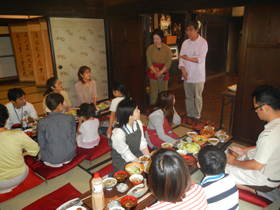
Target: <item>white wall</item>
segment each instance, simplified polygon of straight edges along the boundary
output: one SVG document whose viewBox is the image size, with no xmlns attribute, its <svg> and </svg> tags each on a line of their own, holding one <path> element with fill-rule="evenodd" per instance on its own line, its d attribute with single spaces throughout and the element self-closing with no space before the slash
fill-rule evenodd
<svg viewBox="0 0 280 210">
<path fill-rule="evenodd" d="M 58 78 L 62 83 L 63 89 L 67 91 L 73 107 L 76 106 L 76 98 L 74 85 L 78 79 L 77 74 L 79 68 L 84 65 L 91 68 L 92 77 L 97 83 L 98 100 L 108 99 L 107 63 L 106 58 L 105 36 L 104 23 L 104 19 L 70 18 L 50 18 L 50 23 L 57 71 Z M 61 69 L 57 68 L 60 66 L 64 67 Z"/>
</svg>

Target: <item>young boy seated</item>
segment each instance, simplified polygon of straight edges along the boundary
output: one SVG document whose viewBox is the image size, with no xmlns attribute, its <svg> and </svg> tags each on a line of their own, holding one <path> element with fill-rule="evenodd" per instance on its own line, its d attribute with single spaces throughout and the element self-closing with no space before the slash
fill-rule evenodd
<svg viewBox="0 0 280 210">
<path fill-rule="evenodd" d="M 201 183 L 199 183 L 204 189 L 206 192 L 207 201 L 210 209 L 216 210 L 219 209 L 230 209 L 232 210 L 239 209 L 238 201 L 239 197 L 238 190 L 234 181 L 228 174 L 224 174 L 225 170 L 226 162 L 227 160 L 225 152 L 218 148 L 211 145 L 203 147 L 199 152 L 198 157 L 197 167 L 201 169 L 205 176 Z"/>
<path fill-rule="evenodd" d="M 58 93 L 54 93 L 48 95 L 46 99 L 46 103 L 51 112 L 48 116 L 40 120 L 38 124 L 38 129 L 37 133 L 38 137 L 38 143 L 40 147 L 41 156 L 41 160 L 47 165 L 51 167 L 60 167 L 68 163 L 75 157 L 76 153 L 76 124 L 73 115 L 70 115 L 62 113 L 64 99 L 62 95 Z"/>
</svg>

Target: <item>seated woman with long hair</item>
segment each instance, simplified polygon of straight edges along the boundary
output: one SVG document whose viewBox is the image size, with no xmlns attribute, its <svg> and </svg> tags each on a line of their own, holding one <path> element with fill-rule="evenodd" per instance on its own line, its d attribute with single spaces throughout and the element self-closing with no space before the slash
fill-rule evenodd
<svg viewBox="0 0 280 210">
<path fill-rule="evenodd" d="M 148 120 L 149 118 L 148 128 L 145 134 L 145 136 L 149 145 L 152 149 L 156 149 L 161 147 L 161 144 L 166 142 L 170 143 L 174 143 L 176 137 L 177 139 L 179 135 L 177 135 L 173 132 L 171 127 L 173 123 L 177 125 L 181 124 L 181 119 L 179 115 L 177 113 L 174 107 L 175 102 L 175 98 L 174 94 L 170 91 L 164 91 L 159 94 L 156 105 L 156 110 L 152 113 L 149 115 Z"/>
<path fill-rule="evenodd" d="M 140 111 L 137 106 L 135 101 L 131 100 L 123 100 L 118 104 L 117 111 L 117 117 L 118 123 L 113 130 L 111 138 L 108 142 L 109 146 L 113 149 L 111 154 L 112 158 L 112 163 L 115 171 L 123 170 L 128 163 L 133 162 L 138 162 L 140 156 L 144 155 L 149 154 L 148 148 L 147 147 L 147 143 L 143 133 L 143 128 L 142 124 L 140 120 Z"/>
<path fill-rule="evenodd" d="M 10 192 L 14 188 L 24 181 L 28 174 L 29 170 L 25 163 L 23 156 L 28 155 L 36 156 L 40 149 L 37 143 L 27 136 L 23 131 L 17 130 L 7 130 L 5 127 L 9 114 L 7 109 L 5 105 L 0 104 L 0 194 Z M 27 151 L 23 153 L 22 152 L 23 147 Z"/>
<path fill-rule="evenodd" d="M 175 210 L 179 209 L 196 210 L 204 210 L 208 209 L 208 206 L 204 189 L 200 186 L 196 184 L 192 184 L 187 164 L 181 156 L 181 155 L 174 151 L 169 149 L 164 149 L 162 148 L 156 152 L 152 158 L 152 162 L 149 171 L 148 182 L 154 197 L 159 201 L 146 209 L 153 210 L 157 209 L 164 210 L 170 209 Z"/>
</svg>

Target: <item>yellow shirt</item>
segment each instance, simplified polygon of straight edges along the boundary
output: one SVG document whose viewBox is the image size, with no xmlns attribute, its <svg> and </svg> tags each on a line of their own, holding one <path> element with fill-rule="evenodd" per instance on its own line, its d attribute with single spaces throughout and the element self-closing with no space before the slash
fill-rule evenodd
<svg viewBox="0 0 280 210">
<path fill-rule="evenodd" d="M 18 130 L 8 130 L 0 133 L 0 182 L 3 181 L 12 179 L 24 173 L 26 169 L 26 164 L 25 166 L 24 158 L 22 155 L 22 147 L 27 151 L 29 155 L 36 156 L 40 149 L 37 143 L 34 141 L 23 132 Z"/>
</svg>

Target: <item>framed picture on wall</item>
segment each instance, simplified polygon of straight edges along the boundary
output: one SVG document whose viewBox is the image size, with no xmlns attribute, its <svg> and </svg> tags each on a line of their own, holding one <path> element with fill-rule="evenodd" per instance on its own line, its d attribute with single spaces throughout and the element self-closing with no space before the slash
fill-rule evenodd
<svg viewBox="0 0 280 210">
<path fill-rule="evenodd" d="M 160 21 L 161 29 L 164 33 L 164 36 L 171 36 L 171 21 L 161 21 L 161 23 Z"/>
<path fill-rule="evenodd" d="M 178 60 L 178 47 L 176 46 L 170 46 L 170 48 L 172 55 L 172 60 Z"/>
</svg>

